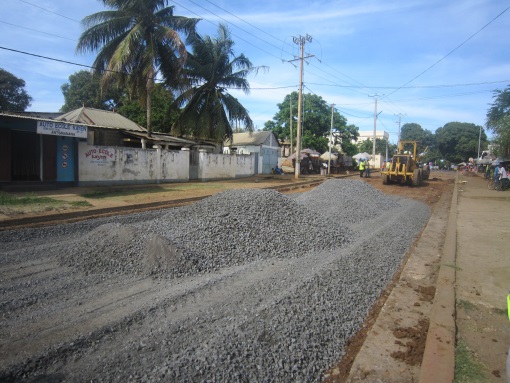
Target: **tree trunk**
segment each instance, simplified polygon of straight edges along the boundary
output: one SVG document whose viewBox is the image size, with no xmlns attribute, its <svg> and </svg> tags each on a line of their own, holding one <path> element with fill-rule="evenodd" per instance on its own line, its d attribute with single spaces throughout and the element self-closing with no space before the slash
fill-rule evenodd
<svg viewBox="0 0 510 383">
<path fill-rule="evenodd" d="M 151 137 L 151 111 L 152 97 L 152 93 L 154 86 L 154 71 L 152 68 L 150 72 L 149 72 L 146 86 L 147 96 L 146 105 L 147 109 L 146 114 L 147 112 L 146 118 L 147 116 L 147 133 L 148 137 Z"/>
</svg>

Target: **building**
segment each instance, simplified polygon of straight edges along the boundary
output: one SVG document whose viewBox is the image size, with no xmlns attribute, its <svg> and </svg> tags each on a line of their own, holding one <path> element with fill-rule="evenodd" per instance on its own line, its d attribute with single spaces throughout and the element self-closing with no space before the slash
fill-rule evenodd
<svg viewBox="0 0 510 383">
<path fill-rule="evenodd" d="M 359 136 L 357 142 L 361 142 L 367 140 L 373 140 L 374 135 L 374 131 L 373 130 L 371 130 L 366 131 L 359 131 Z M 382 131 L 376 130 L 376 139 L 389 140 L 389 133 L 385 131 Z"/>
<path fill-rule="evenodd" d="M 271 174 L 273 168 L 279 165 L 280 151 L 280 145 L 276 137 L 272 131 L 255 131 L 257 132 L 234 133 L 232 141 L 228 140 L 224 142 L 224 154 L 235 154 L 239 155 L 244 154 L 255 154 L 257 167 L 254 174 Z"/>
<path fill-rule="evenodd" d="M 179 149 L 193 147 L 197 142 L 162 134 L 155 134 L 149 137 L 145 128 L 114 112 L 83 107 L 65 114 L 28 112 L 22 113 L 0 113 L 0 184 L 24 183 L 33 185 L 39 183 L 60 185 L 64 186 L 77 184 L 79 180 L 79 147 L 86 151 L 86 146 L 123 147 L 145 148 L 146 146 Z"/>
</svg>

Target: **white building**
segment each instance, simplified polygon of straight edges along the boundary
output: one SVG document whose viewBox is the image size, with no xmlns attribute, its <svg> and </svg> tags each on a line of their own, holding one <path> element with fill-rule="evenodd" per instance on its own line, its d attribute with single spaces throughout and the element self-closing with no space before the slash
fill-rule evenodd
<svg viewBox="0 0 510 383">
<path fill-rule="evenodd" d="M 374 131 L 373 130 L 369 130 L 367 131 L 359 131 L 359 135 L 358 140 L 357 142 L 361 142 L 367 140 L 373 140 L 374 135 Z M 385 131 L 382 131 L 376 130 L 376 139 L 389 140 L 389 133 Z"/>
</svg>

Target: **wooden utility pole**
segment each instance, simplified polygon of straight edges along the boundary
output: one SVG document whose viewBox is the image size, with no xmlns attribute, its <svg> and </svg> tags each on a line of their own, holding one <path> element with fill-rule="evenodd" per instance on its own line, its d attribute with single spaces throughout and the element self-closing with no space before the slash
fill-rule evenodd
<svg viewBox="0 0 510 383">
<path fill-rule="evenodd" d="M 375 99 L 374 121 L 373 140 L 373 148 L 372 155 L 373 165 L 375 168 L 375 162 L 376 142 L 376 136 L 377 116 L 377 100 L 378 94 L 373 95 L 375 96 L 368 96 L 370 97 L 374 97 Z"/>
<path fill-rule="evenodd" d="M 306 41 L 311 42 L 312 38 L 308 33 L 305 37 L 301 36 L 293 37 L 293 41 L 300 46 L 300 57 L 295 60 L 300 60 L 300 79 L 299 84 L 298 103 L 298 107 L 296 147 L 295 172 L 295 177 L 297 180 L 300 176 L 301 148 L 301 127 L 302 123 L 301 119 L 302 107 L 302 98 L 303 76 L 303 62 L 305 58 L 304 56 L 304 48 Z M 307 56 L 307 58 L 313 56 Z"/>
<path fill-rule="evenodd" d="M 332 138 L 333 121 L 334 111 L 334 107 L 335 103 L 331 104 L 331 124 L 330 129 L 329 148 L 328 169 L 328 174 L 331 174 L 331 166 Z"/>
<path fill-rule="evenodd" d="M 398 124 L 398 137 L 397 148 L 398 146 L 399 141 L 400 143 L 401 136 L 400 138 L 401 134 L 401 120 L 402 114 L 400 113 L 397 115 L 395 115 L 399 117 Z"/>
<path fill-rule="evenodd" d="M 293 151 L 293 129 L 292 124 L 293 120 L 292 109 L 292 91 L 289 98 L 290 110 L 290 153 L 294 152 Z"/>
</svg>

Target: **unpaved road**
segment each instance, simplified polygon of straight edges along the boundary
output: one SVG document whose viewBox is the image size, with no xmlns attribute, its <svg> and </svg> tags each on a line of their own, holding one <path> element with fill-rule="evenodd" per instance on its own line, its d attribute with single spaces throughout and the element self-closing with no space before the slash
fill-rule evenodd
<svg viewBox="0 0 510 383">
<path fill-rule="evenodd" d="M 181 346 L 188 345 L 190 354 L 214 349 L 215 335 L 218 329 L 231 327 L 232 318 L 244 312 L 246 325 L 253 320 L 252 312 L 264 313 L 266 308 L 277 303 L 281 297 L 292 296 L 298 293 L 300 281 L 310 279 L 310 270 L 327 270 L 335 260 L 322 254 L 305 256 L 299 262 L 282 260 L 232 267 L 210 276 L 176 281 L 145 278 L 133 279 L 100 275 L 76 276 L 75 271 L 58 266 L 55 260 L 44 258 L 32 259 L 29 254 L 15 262 L 8 262 L 0 269 L 4 291 L 21 290 L 22 305 L 9 308 L 9 302 L 2 299 L 2 322 L 0 356 L 5 379 L 29 380 L 36 376 L 44 376 L 47 381 L 86 379 L 121 381 L 127 377 L 123 374 L 128 365 L 140 365 L 140 375 L 129 375 L 127 380 L 137 381 L 149 377 L 160 376 L 162 381 L 176 371 L 171 371 L 158 358 L 182 351 Z M 429 246 L 424 246 L 427 259 L 413 267 L 413 278 L 394 283 L 407 286 L 395 302 L 409 302 L 414 310 L 422 310 L 422 314 L 415 314 L 410 318 L 403 308 L 395 309 L 389 321 L 399 318 L 397 323 L 404 334 L 414 329 L 423 334 L 427 328 L 418 326 L 429 308 L 438 259 L 437 248 L 441 241 L 441 221 L 448 210 L 448 194 L 451 190 L 452 174 L 439 172 L 438 177 L 420 189 L 395 186 L 383 188 L 377 175 L 367 181 L 385 192 L 419 200 L 431 206 L 436 221 L 429 230 Z M 378 313 L 376 304 L 360 330 L 350 343 L 354 347 L 346 348 L 343 362 L 336 368 L 332 362 L 326 376 L 335 381 L 345 381 L 352 361 L 363 343 L 387 349 L 379 354 L 400 364 L 399 370 L 385 369 L 390 371 L 387 381 L 415 381 L 419 367 L 419 355 L 406 353 L 406 347 L 394 346 L 400 354 L 386 348 L 388 340 L 364 338 Z M 34 241 L 30 246 L 47 247 L 50 253 L 53 247 L 64 246 L 72 234 L 63 234 L 59 237 Z M 361 355 L 355 369 L 360 375 L 351 376 L 352 381 L 378 375 L 376 370 L 364 368 Z M 197 329 L 212 336 L 193 348 L 186 341 L 196 335 Z M 262 328 L 258 342 L 270 342 L 268 329 Z M 292 367 L 281 364 L 282 376 L 290 377 Z M 150 367 L 163 369 L 155 375 L 143 370 Z M 222 316 L 215 316 L 217 306 L 222 306 Z M 209 358 L 205 353 L 201 358 L 207 363 Z M 370 240 L 377 244 L 377 235 Z M 395 327 L 388 324 L 391 334 Z M 340 361 L 343 351 L 339 350 L 338 357 Z M 216 341 L 223 339 L 219 334 Z M 312 310 L 308 315 L 316 315 Z"/>
</svg>

